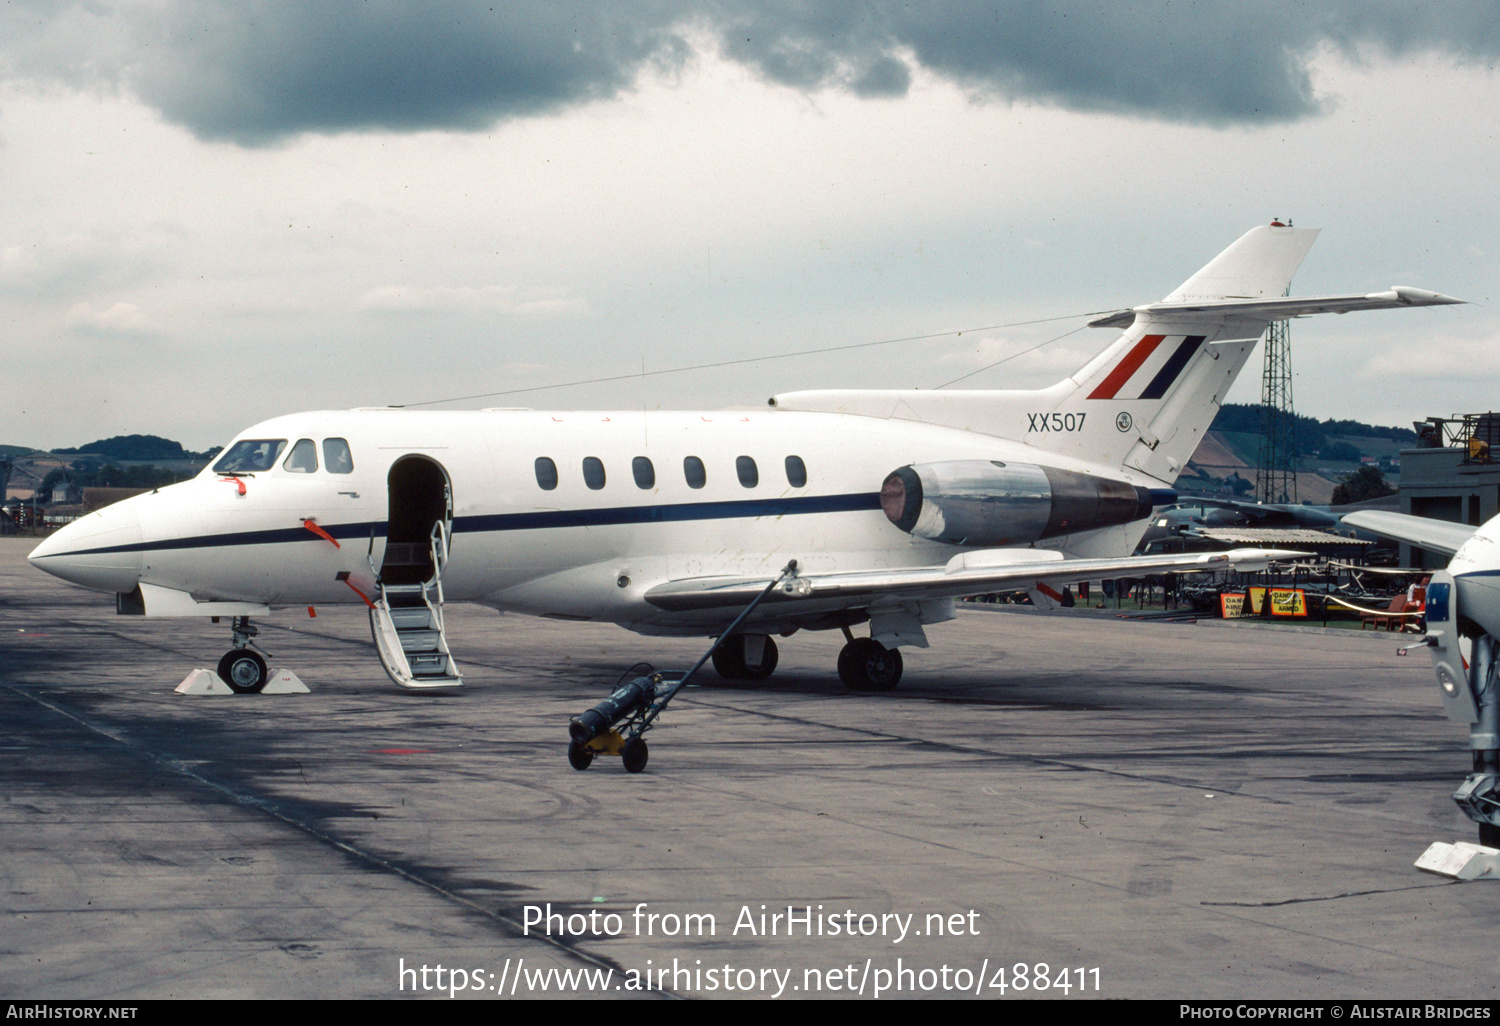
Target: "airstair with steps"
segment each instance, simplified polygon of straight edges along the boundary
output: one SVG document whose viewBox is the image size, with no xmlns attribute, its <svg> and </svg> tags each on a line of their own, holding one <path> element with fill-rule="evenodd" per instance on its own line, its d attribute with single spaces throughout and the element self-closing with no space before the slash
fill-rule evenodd
<svg viewBox="0 0 1500 1026">
<path fill-rule="evenodd" d="M 396 684 L 409 689 L 449 688 L 463 685 L 462 675 L 451 656 L 446 639 L 443 615 L 444 602 L 442 577 L 448 558 L 448 526 L 440 520 L 433 526 L 430 542 L 432 577 L 425 582 L 412 584 L 379 583 L 377 596 L 369 611 L 372 633 L 380 660 L 387 674 Z"/>
</svg>

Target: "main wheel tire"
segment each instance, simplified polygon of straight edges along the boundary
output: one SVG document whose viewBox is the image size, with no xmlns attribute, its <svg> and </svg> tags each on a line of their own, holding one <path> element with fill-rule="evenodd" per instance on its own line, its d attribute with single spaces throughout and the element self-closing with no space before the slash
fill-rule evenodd
<svg viewBox="0 0 1500 1026">
<path fill-rule="evenodd" d="M 868 684 L 865 680 L 856 666 L 856 660 L 857 654 L 856 641 L 851 641 L 840 650 L 837 663 L 838 675 L 845 686 L 851 690 L 868 690 Z"/>
<path fill-rule="evenodd" d="M 622 753 L 623 765 L 627 772 L 634 774 L 642 772 L 647 764 L 649 753 L 646 742 L 641 737 L 633 737 L 625 742 Z"/>
<path fill-rule="evenodd" d="M 733 636 L 725 639 L 713 652 L 712 662 L 715 669 L 721 677 L 731 680 L 739 680 L 748 679 L 749 671 L 744 662 L 743 647 L 743 639 L 739 636 Z"/>
<path fill-rule="evenodd" d="M 765 636 L 760 666 L 749 667 L 745 652 L 745 636 L 733 635 L 723 640 L 722 644 L 714 651 L 712 659 L 716 671 L 724 678 L 734 680 L 762 680 L 771 676 L 778 664 L 779 653 L 773 637 Z"/>
<path fill-rule="evenodd" d="M 881 646 L 876 645 L 879 651 L 872 654 L 866 665 L 871 689 L 877 691 L 889 691 L 897 687 L 904 670 L 904 660 L 899 649 L 885 649 Z"/>
<path fill-rule="evenodd" d="M 901 678 L 904 667 L 904 661 L 898 649 L 887 649 L 871 638 L 856 638 L 842 649 L 839 656 L 838 669 L 841 680 L 852 690 L 867 691 L 887 691 L 895 688 Z"/>
<path fill-rule="evenodd" d="M 268 670 L 265 660 L 256 652 L 248 648 L 231 650 L 222 657 L 217 668 L 217 673 L 221 680 L 233 691 L 238 694 L 259 693 L 266 684 L 268 677 Z"/>
<path fill-rule="evenodd" d="M 583 771 L 588 769 L 596 756 L 584 746 L 577 742 L 570 742 L 568 750 L 568 759 L 574 770 Z"/>
<path fill-rule="evenodd" d="M 1484 823 L 1479 823 L 1479 842 L 1481 846 L 1500 849 L 1500 826 Z"/>
<path fill-rule="evenodd" d="M 750 667 L 743 654 L 743 639 L 741 643 L 741 662 L 745 667 L 746 678 L 753 680 L 763 680 L 769 678 L 774 672 L 779 660 L 779 653 L 773 637 L 766 636 L 760 665 L 756 667 Z"/>
</svg>

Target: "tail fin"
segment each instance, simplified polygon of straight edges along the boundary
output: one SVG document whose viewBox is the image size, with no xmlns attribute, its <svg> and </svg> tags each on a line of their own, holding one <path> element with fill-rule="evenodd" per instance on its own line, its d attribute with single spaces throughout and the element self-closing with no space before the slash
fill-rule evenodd
<svg viewBox="0 0 1500 1026">
<path fill-rule="evenodd" d="M 1033 391 L 826 391 L 793 393 L 772 399 L 777 408 L 847 413 L 934 423 L 1015 440 L 1038 449 L 1135 472 L 1170 486 L 1197 446 L 1261 335 L 1272 321 L 1300 314 L 1459 303 L 1449 296 L 1403 287 L 1366 295 L 1284 299 L 1291 279 L 1319 232 L 1276 224 L 1251 229 L 1163 300 L 1092 321 L 1093 326 L 1125 328 L 1120 337 L 1075 374 L 1049 388 Z"/>
<path fill-rule="evenodd" d="M 1163 301 L 1100 321 L 1107 325 L 1129 323 L 1119 339 L 1067 380 L 1045 391 L 1055 400 L 1046 418 L 1028 418 L 1026 433 L 1017 439 L 1039 448 L 1138 471 L 1169 484 L 1173 482 L 1207 431 L 1227 392 L 1272 319 L 1253 302 L 1283 297 L 1319 231 L 1274 225 L 1252 228 Z M 1069 413 L 1077 428 L 1069 432 Z"/>
<path fill-rule="evenodd" d="M 1286 295 L 1291 280 L 1320 231 L 1316 229 L 1299 229 L 1273 224 L 1251 229 L 1165 299 L 1165 303 L 1186 303 L 1205 300 L 1278 298 Z"/>
</svg>

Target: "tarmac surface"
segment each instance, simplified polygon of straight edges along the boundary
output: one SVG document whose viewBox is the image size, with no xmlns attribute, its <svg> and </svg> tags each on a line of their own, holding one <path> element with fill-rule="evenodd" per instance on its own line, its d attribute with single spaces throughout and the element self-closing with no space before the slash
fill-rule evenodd
<svg viewBox="0 0 1500 1026">
<path fill-rule="evenodd" d="M 1392 635 L 1120 620 L 1104 613 L 974 609 L 928 631 L 934 648 L 907 651 L 905 680 L 892 694 L 846 693 L 836 677 L 837 632 L 780 639 L 780 668 L 771 680 L 685 690 L 650 737 L 651 764 L 637 777 L 606 757 L 581 774 L 566 762 L 567 719 L 598 701 L 636 660 L 685 670 L 705 644 L 636 637 L 612 626 L 525 619 L 460 605 L 449 609 L 450 643 L 469 681 L 459 694 L 405 694 L 382 675 L 362 610 L 284 611 L 262 621 L 261 643 L 312 687 L 312 695 L 185 697 L 172 690 L 194 666 L 212 667 L 229 644 L 228 624 L 116 617 L 110 597 L 64 586 L 24 562 L 33 540 L 0 539 L 0 828 L 0 995 L 7 998 L 346 997 L 457 996 L 849 996 L 931 996 L 1042 997 L 1496 999 L 1500 882 L 1445 882 L 1411 866 L 1431 841 L 1476 838 L 1448 797 L 1469 768 L 1463 728 L 1444 720 L 1426 657 L 1396 658 Z M 597 917 L 581 936 L 527 932 L 528 905 Z"/>
</svg>

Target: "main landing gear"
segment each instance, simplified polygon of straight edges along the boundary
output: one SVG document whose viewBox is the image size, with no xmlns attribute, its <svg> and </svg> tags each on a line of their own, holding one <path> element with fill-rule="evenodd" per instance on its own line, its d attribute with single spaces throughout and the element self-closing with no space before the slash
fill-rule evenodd
<svg viewBox="0 0 1500 1026">
<path fill-rule="evenodd" d="M 740 635 L 726 636 L 712 652 L 712 661 L 714 668 L 721 677 L 732 680 L 762 680 L 771 676 L 777 666 L 779 655 L 774 639 L 766 635 Z"/>
<path fill-rule="evenodd" d="M 855 638 L 845 626 L 844 631 L 847 643 L 840 652 L 837 665 L 840 678 L 849 689 L 860 691 L 888 691 L 897 687 L 903 672 L 903 659 L 898 649 L 888 649 L 871 638 Z M 778 664 L 778 650 L 773 638 L 766 635 L 740 634 L 724 636 L 712 651 L 711 660 L 720 676 L 730 680 L 763 680 L 771 676 Z"/>
<path fill-rule="evenodd" d="M 843 630 L 847 642 L 838 656 L 838 672 L 841 680 L 852 691 L 889 691 L 896 687 L 902 675 L 904 663 L 899 649 L 887 649 L 872 638 L 855 638 L 846 626 Z"/>
<path fill-rule="evenodd" d="M 217 669 L 218 676 L 230 689 L 239 694 L 259 693 L 268 680 L 268 665 L 252 639 L 258 635 L 258 629 L 251 625 L 249 616 L 234 616 L 232 622 L 233 648 L 220 659 Z"/>
</svg>

